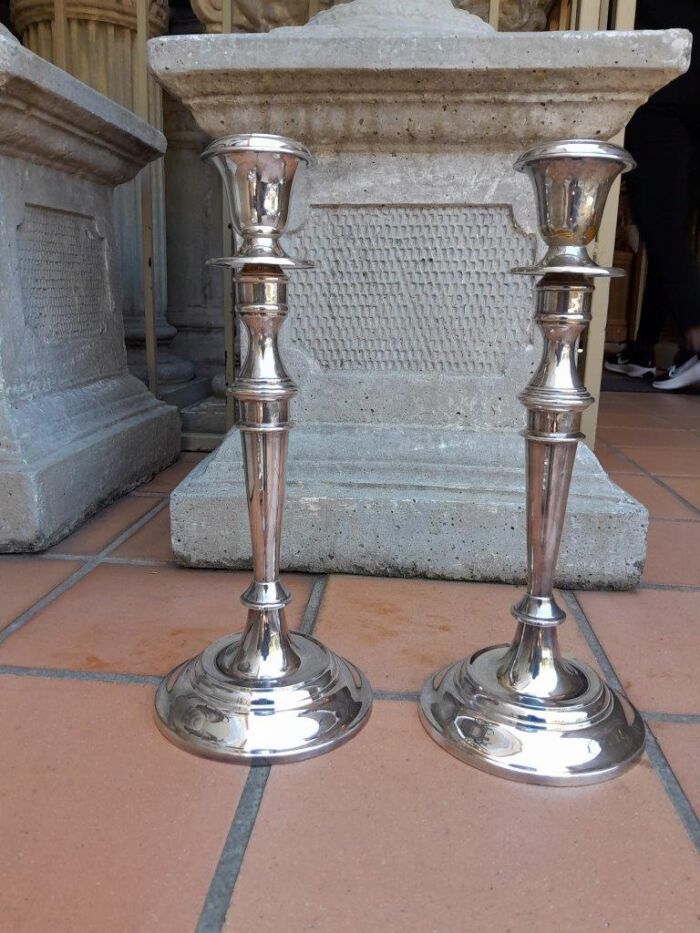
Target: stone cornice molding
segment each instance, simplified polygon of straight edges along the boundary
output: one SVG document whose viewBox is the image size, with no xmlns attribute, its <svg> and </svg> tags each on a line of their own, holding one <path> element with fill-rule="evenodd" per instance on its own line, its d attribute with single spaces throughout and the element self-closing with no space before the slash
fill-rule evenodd
<svg viewBox="0 0 700 933">
<path fill-rule="evenodd" d="M 149 66 L 164 88 L 187 105 L 201 129 L 212 138 L 235 132 L 265 131 L 289 135 L 318 150 L 404 150 L 473 147 L 495 141 L 521 147 L 529 142 L 575 136 L 609 139 L 620 130 L 649 95 L 688 68 L 691 40 L 688 31 L 501 33 L 477 36 L 425 33 L 418 29 L 398 35 L 353 35 L 351 26 L 341 35 L 328 34 L 318 25 L 261 34 L 197 35 L 160 38 L 149 41 Z"/>
<path fill-rule="evenodd" d="M 136 7 L 135 0 L 66 0 L 66 19 L 71 20 L 82 20 L 109 24 L 136 31 Z M 35 23 L 54 20 L 54 5 L 53 0 L 11 0 L 11 14 L 13 25 L 21 36 L 29 26 Z M 168 15 L 168 0 L 149 0 L 149 37 L 163 35 L 167 31 Z"/>
<path fill-rule="evenodd" d="M 0 36 L 0 154 L 20 158 L 86 177 L 103 184 L 116 185 L 132 179 L 142 167 L 164 153 L 166 144 L 163 135 L 130 112 L 21 46 Z"/>
</svg>

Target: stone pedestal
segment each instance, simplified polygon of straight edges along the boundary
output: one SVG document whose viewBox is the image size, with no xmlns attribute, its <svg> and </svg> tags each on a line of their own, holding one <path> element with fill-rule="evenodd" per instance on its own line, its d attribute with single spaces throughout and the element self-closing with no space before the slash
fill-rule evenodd
<svg viewBox="0 0 700 933">
<path fill-rule="evenodd" d="M 0 281 L 0 551 L 40 550 L 61 539 L 105 502 L 112 500 L 172 462 L 179 452 L 179 423 L 176 410 L 157 401 L 127 369 L 121 316 L 119 262 L 114 226 L 113 187 L 132 178 L 144 165 L 162 155 L 165 143 L 161 134 L 109 100 L 17 44 L 0 36 L 0 235 L 3 246 Z"/>
<path fill-rule="evenodd" d="M 523 583 L 525 578 L 524 545 L 525 509 L 523 440 L 515 432 L 509 434 L 363 425 L 322 425 L 311 427 L 296 426 L 291 434 L 281 563 L 287 570 L 432 577 Z M 583 445 L 579 452 L 558 567 L 559 585 L 579 588 L 624 586 L 638 577 L 643 566 L 646 513 L 639 504 L 611 482 L 590 450 Z M 172 547 L 178 560 L 192 566 L 249 567 L 251 553 L 242 543 L 248 531 L 240 440 L 234 430 L 216 452 L 199 465 L 171 496 Z"/>
<path fill-rule="evenodd" d="M 151 40 L 151 69 L 168 91 L 184 101 L 207 136 L 263 130 L 299 138 L 319 156 L 309 221 L 295 244 L 296 253 L 318 260 L 317 271 L 296 275 L 290 286 L 291 308 L 284 352 L 301 392 L 293 414 L 299 425 L 290 453 L 288 502 L 284 533 L 286 565 L 312 570 L 424 574 L 459 578 L 518 579 L 524 578 L 524 446 L 517 434 L 524 422 L 517 398 L 540 356 L 532 325 L 532 288 L 508 270 L 533 262 L 536 245 L 531 193 L 512 165 L 517 154 L 535 142 L 574 136 L 607 139 L 619 132 L 645 97 L 688 67 L 688 33 L 495 33 L 482 20 L 454 9 L 448 0 L 356 0 L 321 14 L 305 27 L 278 29 L 264 36 L 208 35 Z M 578 552 L 563 547 L 562 578 L 581 585 L 628 586 L 638 581 L 645 553 L 646 510 L 607 480 L 592 455 L 582 450 L 569 522 L 577 525 Z M 176 490 L 171 511 L 175 554 L 185 562 L 231 566 L 246 562 L 245 500 L 238 461 L 239 438 L 233 432 L 211 459 Z M 314 462 L 331 478 L 318 488 Z"/>
<path fill-rule="evenodd" d="M 66 0 L 67 33 L 66 68 L 72 75 L 129 109 L 135 110 L 136 0 Z M 145 343 L 144 280 L 142 266 L 140 183 L 137 179 L 119 187 L 115 193 L 115 226 L 119 251 L 121 290 L 121 304 L 130 371 L 145 382 L 148 378 Z M 163 164 L 161 159 L 152 166 L 152 206 L 154 306 L 158 355 L 159 395 L 175 404 L 184 405 L 206 394 L 206 384 L 193 382 L 194 368 L 190 360 L 174 352 L 171 346 L 178 330 L 166 319 L 167 293 L 165 226 L 165 205 Z M 26 47 L 48 61 L 53 61 L 53 3 L 45 0 L 11 0 L 12 21 Z M 167 31 L 168 9 L 166 0 L 153 0 L 149 3 L 148 36 L 161 35 Z M 149 82 L 149 122 L 160 129 L 163 124 L 161 94 L 156 82 Z"/>
</svg>

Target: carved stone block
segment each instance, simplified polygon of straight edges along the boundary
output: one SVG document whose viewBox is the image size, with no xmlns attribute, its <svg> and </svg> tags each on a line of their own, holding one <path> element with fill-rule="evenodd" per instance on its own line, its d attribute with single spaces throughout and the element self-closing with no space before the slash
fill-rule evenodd
<svg viewBox="0 0 700 933">
<path fill-rule="evenodd" d="M 112 190 L 164 151 L 162 135 L 83 84 L 0 35 L 0 240 L 3 244 L 0 267 L 0 551 L 41 550 L 62 538 L 94 511 L 174 460 L 180 448 L 177 412 L 157 401 L 126 368 Z"/>
</svg>

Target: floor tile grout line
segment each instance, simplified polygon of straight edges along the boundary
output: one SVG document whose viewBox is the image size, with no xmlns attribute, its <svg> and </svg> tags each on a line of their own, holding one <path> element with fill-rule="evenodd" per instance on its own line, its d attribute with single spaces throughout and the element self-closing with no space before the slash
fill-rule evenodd
<svg viewBox="0 0 700 933">
<path fill-rule="evenodd" d="M 602 445 L 639 469 L 644 476 L 651 480 L 673 496 L 677 501 L 696 515 L 700 517 L 700 509 L 687 500 L 659 477 L 649 471 L 626 453 L 620 448 L 601 440 Z M 694 478 L 692 477 L 677 477 L 680 478 Z M 615 472 L 614 470 L 609 472 Z"/>
<path fill-rule="evenodd" d="M 160 560 L 148 558 L 106 557 L 101 560 L 101 564 L 125 566 L 197 569 L 202 568 L 190 568 L 174 560 Z M 682 592 L 693 592 L 700 591 L 700 585 L 688 584 L 682 584 L 642 582 L 636 585 L 635 589 L 650 590 L 662 590 Z M 44 560 L 86 562 L 93 560 L 94 555 L 71 554 L 44 554 L 27 555 Z M 695 520 L 654 519 L 654 521 L 679 522 L 694 524 Z M 314 576 L 311 574 L 302 574 L 306 576 Z"/>
<path fill-rule="evenodd" d="M 675 498 L 683 505 L 691 510 L 700 518 L 700 509 L 686 499 L 675 490 L 659 476 L 657 476 L 651 473 L 646 474 L 658 485 L 673 496 Z M 677 477 L 678 479 L 689 478 L 695 478 L 693 477 Z"/>
<path fill-rule="evenodd" d="M 381 701 L 393 701 L 417 703 L 421 694 L 417 691 L 395 691 L 373 690 L 373 699 Z"/>
<path fill-rule="evenodd" d="M 575 621 L 580 632 L 610 685 L 618 691 L 625 694 L 624 689 L 604 649 L 590 623 L 575 593 L 570 590 L 560 590 L 570 614 Z"/>
<path fill-rule="evenodd" d="M 9 675 L 39 677 L 58 679 L 135 684 L 145 684 L 158 685 L 162 680 L 162 675 L 151 675 L 122 672 L 89 671 L 74 669 L 32 667 L 0 664 L 0 675 Z M 325 583 L 325 578 L 319 577 L 315 579 L 299 630 L 309 634 L 315 624 L 316 616 L 322 600 Z"/>
<path fill-rule="evenodd" d="M 120 546 L 140 530 L 169 505 L 169 500 L 161 498 L 154 506 L 124 529 L 120 534 L 106 545 L 95 557 L 98 561 L 109 555 Z"/>
<path fill-rule="evenodd" d="M 700 854 L 700 820 L 684 791 L 653 732 L 653 724 L 647 724 L 645 751 L 679 817 L 698 853 Z"/>
<path fill-rule="evenodd" d="M 176 567 L 181 566 L 176 561 L 162 560 L 148 558 L 110 557 L 108 556 L 101 559 L 100 563 L 114 565 L 166 567 Z M 31 555 L 47 561 L 91 561 L 96 555 L 64 554 L 46 554 Z"/>
<path fill-rule="evenodd" d="M 121 533 L 101 550 L 66 579 L 53 588 L 20 614 L 11 622 L 0 631 L 0 646 L 4 643 L 10 636 L 20 629 L 44 608 L 52 603 L 75 585 L 99 565 L 103 559 L 130 537 L 138 531 L 152 518 L 165 508 L 167 504 L 167 500 L 158 503 Z"/>
<path fill-rule="evenodd" d="M 251 567 L 224 567 L 226 568 L 188 565 L 174 560 L 161 560 L 153 558 L 125 557 L 106 556 L 101 558 L 100 564 L 105 565 L 184 569 L 189 570 L 209 570 L 213 572 L 230 573 L 228 572 L 249 573 Z M 67 554 L 32 554 L 27 556 L 47 561 L 63 561 L 86 562 L 93 561 L 97 555 Z M 283 572 L 283 577 L 291 577 L 300 576 L 314 579 L 317 575 L 300 571 Z M 5 555 L 9 556 L 21 556 L 19 555 Z"/>
<path fill-rule="evenodd" d="M 96 682 L 121 683 L 129 685 L 159 685 L 163 679 L 161 675 L 138 674 L 129 672 L 90 671 L 59 668 L 29 667 L 0 664 L 0 676 L 21 676 L 51 679 L 74 680 L 86 682 Z M 646 721 L 665 723 L 695 725 L 700 725 L 700 714 L 643 710 L 639 711 Z M 373 695 L 375 700 L 380 701 L 406 702 L 417 703 L 420 695 L 418 691 L 404 691 L 374 690 Z"/>
<path fill-rule="evenodd" d="M 52 603 L 79 582 L 98 566 L 98 561 L 92 558 L 66 579 L 52 589 L 28 608 L 21 613 L 11 622 L 0 631 L 0 646 L 13 634 L 19 630 L 44 608 Z"/>
<path fill-rule="evenodd" d="M 647 711 L 639 711 L 644 719 L 651 722 L 696 725 L 700 725 L 700 714 L 690 713 L 674 713 Z"/>
<path fill-rule="evenodd" d="M 95 555 L 86 555 L 62 553 L 53 554 L 49 552 L 45 552 L 43 553 L 35 553 L 24 555 L 29 557 L 45 561 L 75 561 L 88 562 L 92 560 Z M 15 557 L 19 555 L 11 555 Z"/>
<path fill-rule="evenodd" d="M 196 928 L 196 933 L 220 933 L 231 903 L 250 839 L 252 835 L 271 769 L 270 765 L 250 768 L 224 845 L 206 895 Z M 310 592 L 299 628 L 302 634 L 311 635 L 315 628 L 324 595 L 328 577 L 324 575 L 316 578 Z"/>
<path fill-rule="evenodd" d="M 681 785 L 661 749 L 649 724 L 646 730 L 645 750 L 662 786 L 685 830 L 696 849 L 700 852 L 700 822 Z M 624 695 L 626 695 L 618 676 L 575 593 L 567 590 L 562 592 L 562 596 L 579 629 L 610 685 Z"/>
<path fill-rule="evenodd" d="M 149 675 L 141 675 L 128 673 L 97 671 L 86 671 L 56 668 L 26 667 L 0 664 L 0 676 L 5 675 L 101 683 L 116 683 L 146 685 L 159 685 L 163 677 Z"/>
<path fill-rule="evenodd" d="M 110 565 L 119 566 L 154 567 L 160 567 L 164 568 L 173 567 L 178 567 L 182 566 L 173 560 L 162 560 L 147 558 L 139 558 L 113 557 L 109 556 L 102 559 L 101 563 Z"/>
<path fill-rule="evenodd" d="M 196 933 L 220 933 L 230 906 L 235 887 L 255 824 L 271 769 L 271 766 L 257 766 L 250 768 L 220 856 L 206 895 L 196 928 Z"/>
<path fill-rule="evenodd" d="M 317 622 L 320 609 L 325 593 L 328 577 L 324 575 L 316 579 L 313 584 L 298 630 L 301 634 L 308 635 L 313 635 Z"/>
</svg>

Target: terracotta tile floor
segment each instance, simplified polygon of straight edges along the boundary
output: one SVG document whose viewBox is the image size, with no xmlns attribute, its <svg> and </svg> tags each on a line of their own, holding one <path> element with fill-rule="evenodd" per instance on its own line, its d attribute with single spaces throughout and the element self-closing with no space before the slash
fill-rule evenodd
<svg viewBox="0 0 700 933">
<path fill-rule="evenodd" d="M 320 602 L 315 621 L 317 635 L 366 669 L 377 695 L 371 722 L 357 738 L 332 754 L 296 765 L 251 770 L 199 760 L 176 750 L 157 733 L 150 716 L 154 686 L 164 671 L 245 620 L 238 598 L 248 573 L 188 570 L 173 565 L 168 540 L 168 493 L 200 459 L 190 453 L 138 492 L 105 510 L 45 556 L 0 558 L 0 698 L 5 726 L 0 733 L 0 929 L 21 933 L 182 931 L 280 933 L 438 933 L 605 930 L 662 933 L 698 929 L 700 874 L 696 851 L 700 844 L 700 696 L 696 673 L 700 656 L 700 397 L 617 394 L 602 396 L 598 452 L 616 481 L 650 508 L 651 526 L 645 583 L 635 592 L 563 594 L 572 616 L 562 630 L 563 646 L 619 682 L 643 711 L 650 731 L 646 758 L 617 781 L 595 787 L 563 790 L 523 786 L 485 776 L 450 757 L 427 737 L 417 719 L 414 695 L 431 669 L 477 646 L 508 639 L 513 625 L 508 610 L 520 589 L 489 584 L 290 575 L 292 624 Z"/>
</svg>

